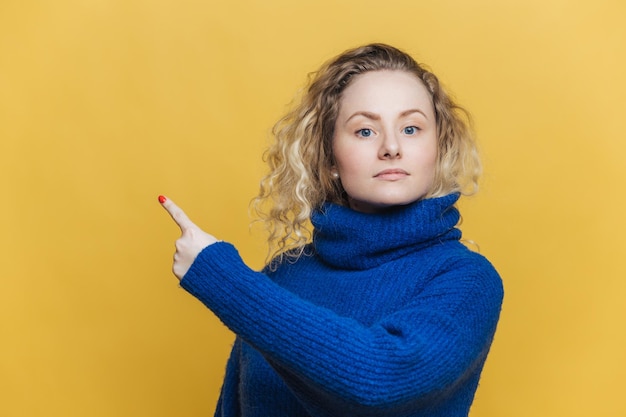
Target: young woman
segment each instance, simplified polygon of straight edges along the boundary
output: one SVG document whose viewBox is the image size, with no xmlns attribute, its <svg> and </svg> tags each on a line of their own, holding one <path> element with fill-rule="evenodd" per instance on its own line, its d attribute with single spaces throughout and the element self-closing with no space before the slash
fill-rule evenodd
<svg viewBox="0 0 626 417">
<path fill-rule="evenodd" d="M 501 279 L 488 260 L 460 244 L 461 233 L 456 227 L 460 217 L 455 204 L 461 194 L 475 191 L 480 166 L 473 138 L 460 108 L 448 97 L 435 76 L 402 51 L 381 43 L 346 51 L 318 70 L 297 106 L 274 126 L 276 141 L 267 154 L 271 173 L 263 180 L 257 205 L 271 208 L 262 217 L 269 226 L 273 259 L 261 273 L 251 270 L 242 261 L 235 248 L 198 229 L 172 201 L 161 196 L 159 200 L 181 228 L 183 236 L 177 241 L 173 270 L 184 288 L 214 312 L 237 336 L 228 365 L 215 416 L 323 416 L 327 417 L 370 416 L 467 416 L 498 321 L 503 294 Z M 312 236 L 306 232 L 309 219 L 313 228 Z"/>
</svg>

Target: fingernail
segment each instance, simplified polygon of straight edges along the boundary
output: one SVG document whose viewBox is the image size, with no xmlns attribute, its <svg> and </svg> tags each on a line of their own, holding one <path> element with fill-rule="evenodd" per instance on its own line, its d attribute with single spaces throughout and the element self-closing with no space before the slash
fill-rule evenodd
<svg viewBox="0 0 626 417">
<path fill-rule="evenodd" d="M 164 195 L 159 195 L 158 197 L 158 201 L 162 204 L 167 200 L 166 197 L 162 196 Z"/>
</svg>

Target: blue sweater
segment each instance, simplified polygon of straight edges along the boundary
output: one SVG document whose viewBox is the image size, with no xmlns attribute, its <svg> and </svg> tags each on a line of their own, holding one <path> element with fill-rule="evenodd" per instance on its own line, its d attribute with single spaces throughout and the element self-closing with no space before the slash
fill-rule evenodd
<svg viewBox="0 0 626 417">
<path fill-rule="evenodd" d="M 346 417 L 355 416 L 430 416 L 452 417 L 467 416 L 498 321 L 503 295 L 500 277 L 488 261 L 459 242 L 462 233 L 455 228 L 460 216 L 454 205 L 459 195 L 424 200 L 379 214 L 360 213 L 339 205 L 327 204 L 311 216 L 315 236 L 310 247 L 312 255 L 302 256 L 295 262 L 284 261 L 276 271 L 256 272 L 245 266 L 233 245 L 221 242 L 203 249 L 180 284 L 214 312 L 237 336 L 228 365 L 215 416 L 271 417 L 292 416 Z"/>
</svg>

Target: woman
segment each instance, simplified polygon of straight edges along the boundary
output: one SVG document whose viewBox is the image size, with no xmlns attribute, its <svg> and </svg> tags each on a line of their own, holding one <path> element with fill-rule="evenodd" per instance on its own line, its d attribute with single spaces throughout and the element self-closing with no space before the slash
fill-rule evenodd
<svg viewBox="0 0 626 417">
<path fill-rule="evenodd" d="M 372 44 L 345 52 L 329 62 L 315 75 L 297 107 L 274 126 L 276 141 L 267 154 L 271 173 L 263 180 L 257 206 L 272 206 L 262 217 L 269 226 L 273 259 L 261 273 L 251 270 L 242 261 L 234 247 L 198 229 L 173 202 L 161 196 L 159 200 L 181 228 L 182 236 L 177 242 L 173 270 L 184 288 L 210 308 L 237 336 L 228 365 L 215 416 L 467 416 L 496 327 L 503 295 L 501 280 L 489 261 L 460 244 L 459 217 L 455 204 L 461 193 L 474 192 L 480 167 L 474 143 L 461 109 L 447 96 L 435 77 L 402 51 L 383 44 Z M 313 227 L 312 240 L 305 230 L 309 218 Z"/>
</svg>

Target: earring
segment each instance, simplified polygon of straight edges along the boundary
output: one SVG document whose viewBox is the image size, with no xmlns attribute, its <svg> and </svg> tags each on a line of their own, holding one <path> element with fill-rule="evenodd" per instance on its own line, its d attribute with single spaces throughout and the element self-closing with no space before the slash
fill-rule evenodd
<svg viewBox="0 0 626 417">
<path fill-rule="evenodd" d="M 339 173 L 337 172 L 332 172 L 331 175 L 334 179 L 338 179 L 339 177 Z"/>
</svg>

